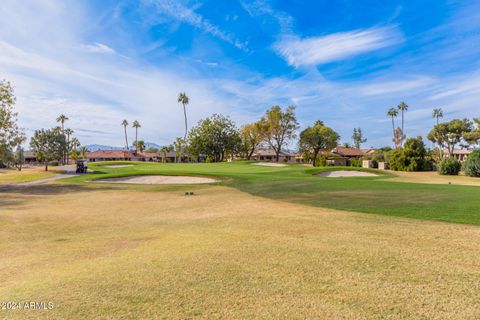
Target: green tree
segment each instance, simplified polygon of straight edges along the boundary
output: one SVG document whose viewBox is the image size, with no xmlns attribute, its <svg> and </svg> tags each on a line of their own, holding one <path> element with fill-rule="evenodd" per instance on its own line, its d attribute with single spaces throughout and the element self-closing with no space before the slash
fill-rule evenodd
<svg viewBox="0 0 480 320">
<path fill-rule="evenodd" d="M 45 166 L 45 171 L 48 171 L 48 162 L 58 160 L 59 162 L 62 158 L 66 150 L 66 143 L 65 136 L 61 130 L 54 128 L 55 129 L 43 130 L 45 129 L 36 130 L 30 142 L 30 146 L 39 161 L 44 162 Z"/>
<path fill-rule="evenodd" d="M 463 169 L 465 173 L 465 175 L 472 177 L 480 177 L 480 150 L 474 150 L 467 158 L 463 165 Z"/>
<path fill-rule="evenodd" d="M 465 119 L 454 119 L 454 120 L 436 125 L 434 127 L 429 133 L 427 137 L 432 142 L 437 144 L 443 148 L 448 150 L 449 157 L 451 157 L 455 148 L 455 146 L 459 144 L 464 141 L 470 144 L 474 143 L 478 140 L 472 132 L 476 131 L 471 120 Z"/>
<path fill-rule="evenodd" d="M 390 108 L 388 112 L 387 111 L 387 116 L 391 117 L 392 123 L 393 140 L 395 144 L 395 148 L 397 148 L 398 147 L 396 143 L 395 142 L 395 123 L 394 119 L 398 116 L 398 111 L 394 108 Z"/>
<path fill-rule="evenodd" d="M 127 131 L 126 129 L 129 124 L 127 120 L 125 119 L 124 119 L 121 124 L 124 128 L 125 142 L 126 150 L 129 150 L 128 139 L 127 135 Z"/>
<path fill-rule="evenodd" d="M 265 140 L 275 152 L 277 163 L 279 160 L 279 155 L 283 148 L 288 142 L 290 140 L 295 138 L 295 132 L 298 128 L 298 123 L 294 112 L 296 107 L 292 106 L 288 106 L 284 112 L 279 106 L 273 106 L 271 109 L 267 110 L 265 114 L 260 121 L 260 124 L 263 136 Z"/>
<path fill-rule="evenodd" d="M 69 121 L 69 118 L 63 114 L 62 114 L 58 116 L 56 120 L 57 122 L 61 123 L 61 127 L 63 133 L 64 130 L 64 124 L 68 119 Z"/>
<path fill-rule="evenodd" d="M 25 162 L 24 150 L 22 147 L 18 146 L 16 151 L 14 152 L 12 161 L 13 165 L 17 168 L 18 171 L 21 171 L 23 166 Z"/>
<path fill-rule="evenodd" d="M 20 129 L 17 123 L 17 114 L 14 110 L 14 107 L 16 100 L 13 89 L 10 83 L 4 80 L 0 81 L 0 163 L 8 164 L 14 149 L 18 149 L 25 140 L 25 135 L 22 129 Z"/>
<path fill-rule="evenodd" d="M 419 137 L 407 139 L 403 148 L 398 148 L 393 151 L 390 155 L 389 166 L 392 170 L 399 171 L 427 171 L 432 169 L 432 160 L 427 151 L 424 143 L 422 137 Z"/>
<path fill-rule="evenodd" d="M 182 162 L 183 154 L 186 148 L 186 140 L 180 137 L 178 137 L 174 140 L 173 144 L 175 151 L 175 162 Z"/>
<path fill-rule="evenodd" d="M 363 134 L 361 128 L 354 128 L 352 137 L 354 144 L 355 148 L 360 149 L 362 143 L 364 143 L 368 140 L 367 139 L 363 137 Z"/>
<path fill-rule="evenodd" d="M 82 159 L 85 159 L 86 158 L 86 154 L 89 152 L 87 147 L 86 146 L 82 146 L 79 150 L 80 155 Z"/>
<path fill-rule="evenodd" d="M 62 130 L 66 137 L 67 149 L 66 147 L 65 157 L 64 155 L 65 160 L 64 163 L 68 164 L 69 162 L 69 155 L 71 150 L 70 145 L 70 139 L 74 132 L 72 129 L 66 128 L 67 129 L 62 129 Z"/>
<path fill-rule="evenodd" d="M 140 123 L 136 120 L 135 120 L 132 125 L 133 128 L 135 128 L 135 141 L 138 141 L 138 128 L 142 127 L 141 126 Z M 138 152 L 138 148 L 136 144 L 135 145 L 136 152 Z"/>
<path fill-rule="evenodd" d="M 209 118 L 199 121 L 198 125 L 191 130 L 189 134 L 189 149 L 191 153 L 196 155 L 205 154 L 210 161 L 217 162 L 224 161 L 226 154 L 235 152 L 240 149 L 241 141 L 239 132 L 234 122 L 229 118 L 218 114 L 214 114 Z"/>
<path fill-rule="evenodd" d="M 321 122 L 318 121 L 312 126 L 305 129 L 300 133 L 299 146 L 300 151 L 305 152 L 311 152 L 313 162 L 313 166 L 317 166 L 317 158 L 320 151 L 325 150 L 331 150 L 337 147 L 340 137 L 334 130 L 326 126 Z"/>
<path fill-rule="evenodd" d="M 256 123 L 247 124 L 243 126 L 240 130 L 241 144 L 241 151 L 244 157 L 249 161 L 251 157 L 263 140 L 261 126 L 259 122 L 254 122 Z"/>
<path fill-rule="evenodd" d="M 145 149 L 145 142 L 142 140 L 137 140 L 139 141 L 134 141 L 133 146 L 135 148 L 136 152 L 143 152 Z"/>
<path fill-rule="evenodd" d="M 182 104 L 184 113 L 185 127 L 184 141 L 188 140 L 187 139 L 188 127 L 187 122 L 186 105 L 188 105 L 190 100 L 189 99 L 189 98 L 185 92 L 183 92 L 179 94 L 177 101 L 178 102 Z"/>
</svg>

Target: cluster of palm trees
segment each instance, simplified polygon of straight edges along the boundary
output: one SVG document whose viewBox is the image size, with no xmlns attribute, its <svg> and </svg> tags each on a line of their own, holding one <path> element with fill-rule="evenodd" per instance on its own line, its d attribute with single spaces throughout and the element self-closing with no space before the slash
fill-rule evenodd
<svg viewBox="0 0 480 320">
<path fill-rule="evenodd" d="M 138 138 L 138 129 L 142 127 L 138 120 L 134 120 L 132 124 L 132 126 L 135 130 L 135 139 L 134 144 L 136 152 L 141 151 L 143 151 L 144 145 L 143 141 L 139 141 Z M 125 145 L 126 150 L 129 150 L 129 148 L 127 130 L 129 123 L 126 119 L 124 119 L 121 124 L 124 127 Z"/>
<path fill-rule="evenodd" d="M 387 115 L 387 116 L 391 117 L 392 121 L 393 137 L 393 141 L 396 148 L 397 148 L 403 145 L 403 142 L 406 136 L 405 134 L 404 127 L 404 113 L 408 110 L 409 106 L 405 103 L 403 101 L 395 108 L 393 107 L 388 110 Z M 395 119 L 398 115 L 399 111 L 401 112 L 401 128 L 399 127 L 395 128 Z"/>
<path fill-rule="evenodd" d="M 80 141 L 75 137 L 73 137 L 74 131 L 69 128 L 65 128 L 65 122 L 69 120 L 68 116 L 62 114 L 57 117 L 56 121 L 61 125 L 60 129 L 65 137 L 66 141 L 66 152 L 64 152 L 62 159 L 63 164 L 68 164 L 70 160 L 70 156 L 76 158 L 78 154 L 84 157 L 89 150 L 84 146 L 79 149 L 80 145 Z"/>
<path fill-rule="evenodd" d="M 393 137 L 393 141 L 396 148 L 401 147 L 406 136 L 404 129 L 404 112 L 408 111 L 409 107 L 406 103 L 402 102 L 395 108 L 393 107 L 388 110 L 387 115 L 389 118 L 390 116 L 392 121 Z M 437 125 L 439 124 L 439 119 L 443 117 L 443 111 L 441 107 L 433 109 L 432 117 L 436 119 Z M 398 115 L 401 111 L 401 128 L 399 127 L 395 128 L 395 119 Z"/>
</svg>

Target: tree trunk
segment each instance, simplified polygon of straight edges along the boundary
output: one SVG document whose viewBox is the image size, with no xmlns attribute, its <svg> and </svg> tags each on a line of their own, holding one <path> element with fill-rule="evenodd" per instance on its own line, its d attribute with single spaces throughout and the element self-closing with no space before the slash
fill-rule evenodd
<svg viewBox="0 0 480 320">
<path fill-rule="evenodd" d="M 126 129 L 126 126 L 124 126 L 125 139 L 126 143 L 126 148 L 128 152 L 129 147 L 128 146 L 128 141 Z"/>
<path fill-rule="evenodd" d="M 316 165 L 317 158 L 318 156 L 319 150 L 315 150 L 314 148 L 313 167 L 317 166 Z"/>
<path fill-rule="evenodd" d="M 48 162 L 45 162 L 45 171 L 48 171 Z"/>
<path fill-rule="evenodd" d="M 188 130 L 187 119 L 185 104 L 183 103 L 182 103 L 184 111 L 185 128 L 184 141 L 186 141 L 187 133 Z"/>
<path fill-rule="evenodd" d="M 255 150 L 253 147 L 252 149 L 247 155 L 247 160 L 250 160 Z"/>
<path fill-rule="evenodd" d="M 393 137 L 393 141 L 396 149 L 397 146 L 395 138 L 395 129 L 394 118 L 392 115 L 392 121 Z"/>
<path fill-rule="evenodd" d="M 135 148 L 137 154 L 138 152 L 138 128 L 134 128 L 136 129 L 135 142 Z"/>
</svg>

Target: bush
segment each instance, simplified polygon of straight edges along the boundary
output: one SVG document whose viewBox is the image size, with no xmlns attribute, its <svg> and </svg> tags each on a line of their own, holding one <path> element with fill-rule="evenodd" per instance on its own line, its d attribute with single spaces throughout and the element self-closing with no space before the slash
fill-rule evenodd
<svg viewBox="0 0 480 320">
<path fill-rule="evenodd" d="M 353 167 L 362 167 L 362 161 L 361 159 L 357 159 L 354 158 L 350 159 L 350 165 Z"/>
<path fill-rule="evenodd" d="M 390 169 L 397 171 L 427 171 L 432 170 L 433 165 L 433 161 L 431 157 L 427 152 L 422 138 L 418 137 L 416 138 L 411 138 L 407 139 L 405 143 L 404 148 L 396 149 L 390 154 L 389 161 L 389 165 Z"/>
<path fill-rule="evenodd" d="M 461 163 L 457 160 L 453 158 L 446 158 L 439 163 L 438 170 L 439 174 L 444 175 L 458 175 L 461 169 Z"/>
<path fill-rule="evenodd" d="M 327 158 L 324 156 L 318 156 L 316 160 L 316 167 L 323 167 L 327 165 Z"/>
<path fill-rule="evenodd" d="M 468 156 L 466 161 L 464 163 L 463 168 L 465 175 L 473 177 L 480 177 L 480 150 L 475 150 Z"/>
</svg>

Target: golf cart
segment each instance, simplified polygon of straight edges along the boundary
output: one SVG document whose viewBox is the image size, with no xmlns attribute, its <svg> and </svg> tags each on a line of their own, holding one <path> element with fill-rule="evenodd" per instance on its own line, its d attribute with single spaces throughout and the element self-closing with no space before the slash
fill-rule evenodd
<svg viewBox="0 0 480 320">
<path fill-rule="evenodd" d="M 76 163 L 76 173 L 87 173 L 88 167 L 86 165 L 87 160 L 77 160 Z"/>
</svg>

